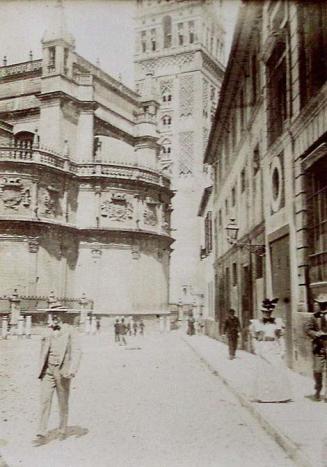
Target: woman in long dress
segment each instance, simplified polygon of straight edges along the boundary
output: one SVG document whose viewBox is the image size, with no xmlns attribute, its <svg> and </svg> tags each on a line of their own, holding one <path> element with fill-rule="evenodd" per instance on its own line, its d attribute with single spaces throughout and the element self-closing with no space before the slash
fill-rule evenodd
<svg viewBox="0 0 327 467">
<path fill-rule="evenodd" d="M 257 355 L 253 400 L 259 402 L 283 402 L 290 401 L 292 397 L 290 385 L 287 372 L 288 372 L 284 359 L 285 353 L 285 345 L 283 336 L 285 327 L 281 318 L 270 317 L 277 303 L 278 299 L 272 299 L 274 300 L 264 299 L 261 310 L 263 314 L 262 319 L 255 319 L 251 320 L 250 331 L 252 339 L 254 353 Z"/>
</svg>

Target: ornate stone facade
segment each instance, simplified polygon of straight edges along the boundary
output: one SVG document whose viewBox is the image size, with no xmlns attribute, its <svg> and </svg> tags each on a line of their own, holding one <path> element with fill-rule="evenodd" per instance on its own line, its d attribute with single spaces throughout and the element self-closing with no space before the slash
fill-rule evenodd
<svg viewBox="0 0 327 467">
<path fill-rule="evenodd" d="M 58 297 L 79 299 L 82 295 L 94 301 L 94 312 L 105 314 L 162 314 L 168 311 L 168 274 L 171 238 L 169 214 L 161 215 L 171 201 L 170 181 L 162 172 L 158 162 L 159 145 L 156 121 L 159 104 L 151 90 L 151 77 L 141 97 L 133 91 L 75 53 L 71 37 L 62 27 L 43 37 L 43 59 L 24 64 L 0 66 L 0 93 L 4 98 L 0 103 L 0 252 L 2 263 L 0 275 L 0 295 L 7 295 L 17 288 L 19 293 L 28 296 L 48 296 L 51 290 Z M 26 100 L 21 94 L 22 88 L 33 90 Z M 142 284 L 149 283 L 149 278 L 153 278 L 148 292 L 143 290 Z M 58 12 L 63 6 L 59 3 L 53 8 Z M 116 107 L 111 113 L 112 101 Z"/>
</svg>

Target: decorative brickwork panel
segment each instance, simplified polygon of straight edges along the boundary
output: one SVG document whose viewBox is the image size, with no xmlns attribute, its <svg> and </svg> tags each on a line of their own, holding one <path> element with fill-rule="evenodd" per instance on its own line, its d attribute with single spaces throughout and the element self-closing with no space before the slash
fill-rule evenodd
<svg viewBox="0 0 327 467">
<path fill-rule="evenodd" d="M 180 110 L 180 116 L 187 116 L 192 115 L 193 111 L 194 95 L 194 79 L 193 75 L 181 75 L 179 82 L 179 88 Z"/>
<path fill-rule="evenodd" d="M 186 131 L 188 132 L 183 132 L 179 134 L 179 175 L 188 175 L 192 174 L 193 170 L 193 156 L 194 150 L 193 131 Z"/>
<path fill-rule="evenodd" d="M 161 80 L 160 83 L 160 92 L 162 96 L 165 93 L 173 94 L 173 80 L 171 79 L 167 79 L 165 80 Z"/>
</svg>

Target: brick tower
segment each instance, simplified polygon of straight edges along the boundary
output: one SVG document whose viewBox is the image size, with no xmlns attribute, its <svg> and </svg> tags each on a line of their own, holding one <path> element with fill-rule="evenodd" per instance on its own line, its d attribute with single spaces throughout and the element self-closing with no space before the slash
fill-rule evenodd
<svg viewBox="0 0 327 467">
<path fill-rule="evenodd" d="M 162 170 L 170 175 L 175 195 L 173 199 L 172 228 L 175 241 L 171 257 L 170 280 L 170 303 L 192 303 L 195 295 L 200 292 L 196 286 L 196 274 L 200 251 L 200 223 L 197 215 L 203 187 L 211 184 L 202 162 L 211 124 L 217 102 L 223 77 L 224 65 L 224 31 L 222 23 L 222 2 L 214 0 L 137 0 L 135 65 L 136 87 L 138 92 L 142 93 L 146 76 L 151 75 L 155 78 L 160 108 L 158 114 L 161 148 L 160 159 Z"/>
</svg>

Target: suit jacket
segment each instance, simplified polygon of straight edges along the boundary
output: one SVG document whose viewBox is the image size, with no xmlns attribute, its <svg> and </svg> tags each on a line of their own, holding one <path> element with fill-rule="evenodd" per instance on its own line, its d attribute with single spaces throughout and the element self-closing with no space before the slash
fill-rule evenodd
<svg viewBox="0 0 327 467">
<path fill-rule="evenodd" d="M 61 344 L 59 362 L 60 360 L 59 367 L 61 375 L 65 377 L 71 374 L 71 373 L 76 374 L 78 370 L 82 353 L 79 344 L 78 338 L 71 325 L 63 324 L 61 330 L 63 334 L 63 339 L 61 340 Z M 38 373 L 38 378 L 42 378 L 47 367 L 50 348 L 51 341 L 54 331 L 50 329 L 42 336 L 41 344 L 40 361 Z"/>
<path fill-rule="evenodd" d="M 326 338 L 317 336 L 317 331 L 322 331 L 327 333 L 327 325 L 326 318 L 320 318 L 319 313 L 310 317 L 310 318 L 304 325 L 304 331 L 312 340 L 312 350 L 314 355 L 318 355 L 324 352 L 324 348 L 326 347 L 325 342 Z"/>
<path fill-rule="evenodd" d="M 237 337 L 238 333 L 239 331 L 240 333 L 240 322 L 238 317 L 234 316 L 232 317 L 227 317 L 224 323 L 224 333 L 231 337 Z"/>
</svg>

